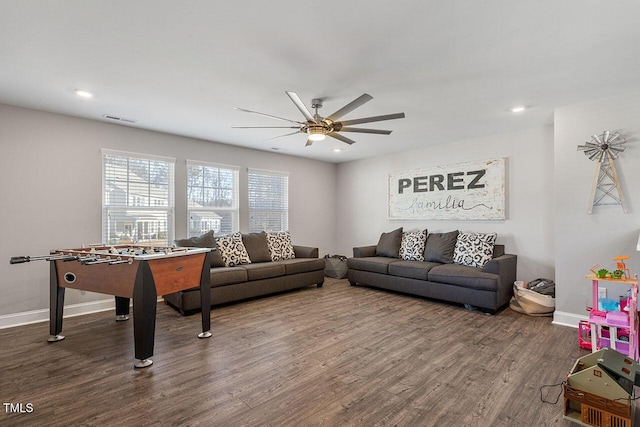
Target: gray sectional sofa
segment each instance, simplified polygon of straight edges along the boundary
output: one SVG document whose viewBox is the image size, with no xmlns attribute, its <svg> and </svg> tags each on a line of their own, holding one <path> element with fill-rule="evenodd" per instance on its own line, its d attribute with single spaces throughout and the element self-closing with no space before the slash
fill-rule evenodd
<svg viewBox="0 0 640 427">
<path fill-rule="evenodd" d="M 512 295 L 513 284 L 516 279 L 517 255 L 504 253 L 504 246 L 496 244 L 485 245 L 485 254 L 484 265 L 480 266 L 461 265 L 461 263 L 473 264 L 471 257 L 464 254 L 464 248 L 458 242 L 458 232 L 428 234 L 422 255 L 423 260 L 406 260 L 401 258 L 399 246 L 398 230 L 402 237 L 402 228 L 388 233 L 383 233 L 377 245 L 353 248 L 353 257 L 348 259 L 348 279 L 351 285 L 362 285 L 396 291 L 408 294 L 472 306 L 488 312 L 495 312 L 508 304 Z"/>
<path fill-rule="evenodd" d="M 237 264 L 225 257 L 229 252 L 224 240 L 214 238 L 212 231 L 200 237 L 175 241 L 178 246 L 206 247 L 215 248 L 211 257 L 210 279 L 211 289 L 211 306 L 300 288 L 312 285 L 323 287 L 325 260 L 318 258 L 318 248 L 289 244 L 283 259 L 282 252 L 272 260 L 273 247 L 269 247 L 266 233 L 235 234 L 235 245 L 239 238 L 246 251 L 236 256 L 242 262 Z M 195 288 L 162 296 L 165 302 L 184 315 L 193 313 L 201 309 L 199 288 Z"/>
</svg>

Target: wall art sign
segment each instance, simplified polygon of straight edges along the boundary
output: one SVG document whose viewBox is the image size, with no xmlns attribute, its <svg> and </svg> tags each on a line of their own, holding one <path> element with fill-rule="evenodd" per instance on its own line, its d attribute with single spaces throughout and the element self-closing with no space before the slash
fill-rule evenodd
<svg viewBox="0 0 640 427">
<path fill-rule="evenodd" d="M 505 219 L 505 158 L 483 161 L 392 172 L 389 176 L 389 218 L 406 220 L 419 219 L 474 220 L 488 220 Z"/>
</svg>

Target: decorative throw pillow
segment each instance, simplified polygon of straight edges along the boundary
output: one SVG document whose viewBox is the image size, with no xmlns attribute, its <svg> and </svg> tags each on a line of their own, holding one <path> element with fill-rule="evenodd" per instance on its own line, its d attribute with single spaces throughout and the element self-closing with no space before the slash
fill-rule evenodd
<svg viewBox="0 0 640 427">
<path fill-rule="evenodd" d="M 425 245 L 427 238 L 427 229 L 421 231 L 403 232 L 400 246 L 399 255 L 403 260 L 409 260 L 424 261 L 424 256 Z"/>
<path fill-rule="evenodd" d="M 474 267 L 482 268 L 486 263 L 492 259 L 494 246 L 497 235 L 496 233 L 470 233 L 460 232 L 457 238 L 454 254 L 454 262 L 458 264 Z"/>
<path fill-rule="evenodd" d="M 389 257 L 394 258 L 398 258 L 402 239 L 403 228 L 401 227 L 397 229 L 387 233 L 382 233 L 380 237 L 379 241 L 376 247 L 376 256 Z"/>
<path fill-rule="evenodd" d="M 259 233 L 254 233 L 242 234 L 242 239 L 252 263 L 267 262 L 271 262 L 271 257 L 267 240 L 266 232 L 261 232 Z"/>
<path fill-rule="evenodd" d="M 457 239 L 459 233 L 458 229 L 447 233 L 430 233 L 427 238 L 424 254 L 424 261 L 443 263 L 453 263 L 453 257 Z"/>
<path fill-rule="evenodd" d="M 241 233 L 237 232 L 229 235 L 216 238 L 216 242 L 225 266 L 228 267 L 232 267 L 238 265 L 251 263 L 251 261 L 242 240 Z"/>
<path fill-rule="evenodd" d="M 267 241 L 272 261 L 286 260 L 295 258 L 295 254 L 291 240 L 289 231 L 283 231 L 285 232 L 266 233 Z"/>
</svg>

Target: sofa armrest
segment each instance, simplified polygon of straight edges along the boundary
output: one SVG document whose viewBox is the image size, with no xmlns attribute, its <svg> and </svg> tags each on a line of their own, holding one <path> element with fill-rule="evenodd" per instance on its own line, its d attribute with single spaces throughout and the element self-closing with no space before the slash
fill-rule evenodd
<svg viewBox="0 0 640 427">
<path fill-rule="evenodd" d="M 500 281 L 498 292 L 500 301 L 506 295 L 511 295 L 513 292 L 513 285 L 516 279 L 517 267 L 517 256 L 512 254 L 504 254 L 491 260 L 483 267 L 482 271 L 484 272 L 496 274 L 500 277 L 499 281 Z"/>
<path fill-rule="evenodd" d="M 317 247 L 312 247 L 296 245 L 293 245 L 294 252 L 296 258 L 318 258 L 319 256 L 319 252 Z"/>
<path fill-rule="evenodd" d="M 369 245 L 371 246 L 354 247 L 353 250 L 353 256 L 357 258 L 364 257 L 370 257 L 375 256 L 376 252 L 377 245 Z"/>
</svg>

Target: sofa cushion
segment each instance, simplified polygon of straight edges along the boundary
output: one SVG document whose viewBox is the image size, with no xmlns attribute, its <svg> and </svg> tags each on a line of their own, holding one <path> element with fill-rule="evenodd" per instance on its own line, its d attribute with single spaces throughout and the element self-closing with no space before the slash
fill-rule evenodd
<svg viewBox="0 0 640 427">
<path fill-rule="evenodd" d="M 247 277 L 249 281 L 256 280 L 271 278 L 285 275 L 285 266 L 277 262 L 267 262 L 263 263 L 254 263 L 243 265 L 243 267 L 247 273 Z"/>
<path fill-rule="evenodd" d="M 443 263 L 453 263 L 453 255 L 459 231 L 457 230 L 445 233 L 430 233 L 427 238 L 425 246 L 424 261 Z"/>
<path fill-rule="evenodd" d="M 403 232 L 402 234 L 401 245 L 399 251 L 399 257 L 404 260 L 424 261 L 424 255 L 425 245 L 427 238 L 427 229 L 420 231 Z"/>
<path fill-rule="evenodd" d="M 352 258 L 347 259 L 347 265 L 349 269 L 369 271 L 370 272 L 385 274 L 388 274 L 388 266 L 392 263 L 399 262 L 398 258 L 381 257 L 378 256 L 374 257 Z"/>
<path fill-rule="evenodd" d="M 455 264 L 442 264 L 432 268 L 428 273 L 428 279 L 429 281 L 460 286 L 479 290 L 498 291 L 499 276 L 495 274 L 483 272 L 478 268 Z"/>
<path fill-rule="evenodd" d="M 496 233 L 478 233 L 460 232 L 457 239 L 454 254 L 454 262 L 466 266 L 483 268 L 486 263 L 492 259 L 494 246 L 497 235 Z"/>
<path fill-rule="evenodd" d="M 319 259 L 317 258 L 296 258 L 296 259 L 277 261 L 280 264 L 284 265 L 285 269 L 285 273 L 288 275 L 320 270 L 324 270 L 326 262 L 324 258 Z"/>
<path fill-rule="evenodd" d="M 242 267 L 218 267 L 210 269 L 210 281 L 211 287 L 223 286 L 232 284 L 245 282 L 248 280 L 247 271 Z"/>
<path fill-rule="evenodd" d="M 226 267 L 232 267 L 238 265 L 251 263 L 251 261 L 242 240 L 241 234 L 238 232 L 225 236 L 216 238 L 216 242 L 222 258 Z"/>
<path fill-rule="evenodd" d="M 267 262 L 271 261 L 271 257 L 267 240 L 267 236 L 265 232 L 261 232 L 259 233 L 254 233 L 242 234 L 242 240 L 252 263 Z"/>
<path fill-rule="evenodd" d="M 270 253 L 271 261 L 276 261 L 290 259 L 295 259 L 295 252 L 291 240 L 290 233 L 286 231 L 284 232 L 266 233 L 268 246 Z"/>
<path fill-rule="evenodd" d="M 397 229 L 387 233 L 382 233 L 380 237 L 379 241 L 376 247 L 376 256 L 398 258 L 402 239 L 403 228 L 401 227 Z"/>
<path fill-rule="evenodd" d="M 389 264 L 388 270 L 390 275 L 427 281 L 428 277 L 428 272 L 433 268 L 442 264 L 422 261 L 410 261 L 400 261 Z"/>
</svg>

